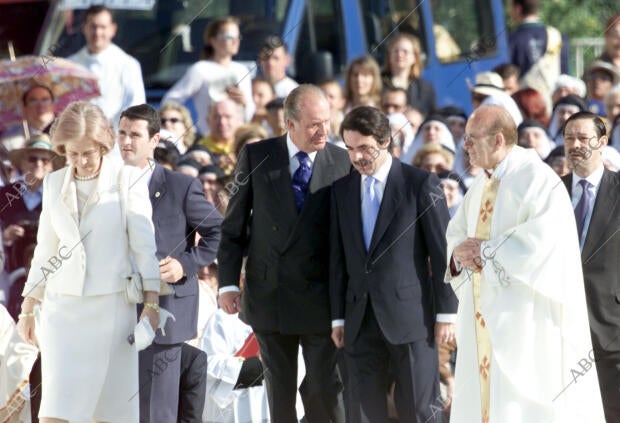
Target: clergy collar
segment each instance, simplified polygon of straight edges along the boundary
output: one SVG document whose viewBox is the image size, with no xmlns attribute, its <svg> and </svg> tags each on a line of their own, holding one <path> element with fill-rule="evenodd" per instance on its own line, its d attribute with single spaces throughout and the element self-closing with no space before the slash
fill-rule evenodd
<svg viewBox="0 0 620 423">
<path fill-rule="evenodd" d="M 515 150 L 514 145 L 508 153 L 495 167 L 491 169 L 483 169 L 488 178 L 492 177 L 496 179 L 501 179 L 504 175 L 506 173 L 508 160 Z"/>
<path fill-rule="evenodd" d="M 362 175 L 363 182 L 368 176 L 372 176 L 376 180 L 384 184 L 386 183 L 388 176 L 393 160 L 391 154 L 388 154 L 385 162 L 378 168 L 374 174 L 370 175 Z"/>
<path fill-rule="evenodd" d="M 293 142 L 291 138 L 289 133 L 287 133 L 287 150 L 288 148 L 289 162 L 300 150 Z M 317 151 L 312 151 L 314 152 L 307 153 L 312 163 L 314 163 L 314 161 L 316 157 Z"/>
<path fill-rule="evenodd" d="M 585 178 L 582 178 L 573 171 L 572 174 L 572 189 L 574 190 L 578 184 L 580 180 L 584 179 L 588 181 L 593 187 L 598 187 L 602 179 L 604 171 L 604 167 L 601 163 L 598 168 Z"/>
</svg>

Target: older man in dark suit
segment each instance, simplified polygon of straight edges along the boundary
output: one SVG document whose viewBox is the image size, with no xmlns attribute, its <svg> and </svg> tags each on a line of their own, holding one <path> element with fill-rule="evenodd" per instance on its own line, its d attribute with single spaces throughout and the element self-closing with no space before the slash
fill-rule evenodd
<svg viewBox="0 0 620 423">
<path fill-rule="evenodd" d="M 388 422 L 386 390 L 390 368 L 396 380 L 395 402 L 401 422 L 427 422 L 440 420 L 438 357 L 436 342 L 448 342 L 454 338 L 453 322 L 456 318 L 457 300 L 452 288 L 444 283 L 446 244 L 445 233 L 449 217 L 439 180 L 436 176 L 393 160 L 388 150 L 391 139 L 389 122 L 384 114 L 372 107 L 357 107 L 346 116 L 341 126 L 341 134 L 356 172 L 336 182 L 332 189 L 330 281 L 330 297 L 333 322 L 332 338 L 337 347 L 344 349 L 353 397 L 351 408 L 353 422 Z"/>
<path fill-rule="evenodd" d="M 573 115 L 567 120 L 563 131 L 565 153 L 572 172 L 562 178 L 571 197 L 574 206 L 581 251 L 586 296 L 593 347 L 593 356 L 588 359 L 595 360 L 599 381 L 605 414 L 607 422 L 620 422 L 620 233 L 620 175 L 603 168 L 602 151 L 608 144 L 605 125 L 599 117 L 589 112 L 580 112 Z M 589 366 L 584 364 L 584 371 L 589 370 Z"/>
<path fill-rule="evenodd" d="M 293 90 L 285 101 L 285 118 L 289 134 L 247 145 L 242 152 L 238 161 L 227 214 L 222 227 L 222 240 L 218 254 L 219 274 L 219 304 L 228 314 L 241 310 L 241 318 L 252 327 L 258 340 L 264 367 L 272 423 L 297 423 L 295 408 L 298 348 L 301 344 L 307 375 L 300 389 L 307 420 L 311 423 L 344 422 L 344 415 L 341 398 L 342 387 L 336 371 L 336 351 L 330 339 L 331 328 L 328 293 L 329 217 L 331 182 L 349 173 L 350 167 L 344 150 L 326 143 L 330 125 L 329 103 L 320 88 L 310 85 L 302 85 Z M 240 295 L 238 287 L 243 258 L 246 254 L 247 258 L 244 294 Z"/>
<path fill-rule="evenodd" d="M 124 162 L 144 169 L 143 180 L 134 183 L 148 183 L 153 210 L 153 218 L 161 278 L 174 288 L 174 294 L 160 297 L 160 306 L 175 315 L 175 321 L 168 320 L 162 332 L 158 332 L 153 344 L 140 353 L 140 421 L 146 423 L 195 422 L 201 421 L 206 391 L 206 355 L 198 351 L 189 361 L 181 359 L 186 353 L 184 342 L 195 337 L 197 333 L 198 289 L 197 275 L 200 268 L 209 264 L 214 260 L 219 242 L 222 217 L 213 206 L 205 200 L 199 180 L 164 168 L 154 163 L 153 152 L 159 141 L 159 119 L 156 111 L 147 104 L 130 107 L 122 112 L 119 127 L 119 145 Z M 190 378 L 200 383 L 192 382 L 189 390 L 187 381 L 182 381 L 181 362 L 192 361 L 195 373 Z M 196 246 L 196 233 L 201 236 Z"/>
</svg>

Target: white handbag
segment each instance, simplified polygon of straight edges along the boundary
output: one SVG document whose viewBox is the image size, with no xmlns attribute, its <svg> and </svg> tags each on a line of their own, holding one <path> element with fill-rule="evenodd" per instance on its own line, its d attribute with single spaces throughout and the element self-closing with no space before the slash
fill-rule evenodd
<svg viewBox="0 0 620 423">
<path fill-rule="evenodd" d="M 126 290 L 127 300 L 131 303 L 144 303 L 144 292 L 142 276 L 139 272 L 134 272 L 127 277 Z M 128 227 L 126 217 L 125 203 L 128 193 L 128 189 L 121 183 L 125 169 L 124 167 L 119 174 L 118 186 L 121 211 L 121 219 L 125 227 L 125 231 L 127 234 Z M 159 295 L 169 295 L 174 293 L 174 289 L 165 281 L 160 281 L 160 288 Z"/>
</svg>

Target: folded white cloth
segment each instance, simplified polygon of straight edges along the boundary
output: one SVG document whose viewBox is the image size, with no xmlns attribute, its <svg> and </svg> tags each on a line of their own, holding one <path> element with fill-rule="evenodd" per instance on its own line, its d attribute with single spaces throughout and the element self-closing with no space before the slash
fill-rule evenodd
<svg viewBox="0 0 620 423">
<path fill-rule="evenodd" d="M 155 337 L 155 332 L 152 327 L 148 316 L 140 320 L 134 329 L 133 336 L 133 344 L 136 351 L 141 351 L 148 347 L 153 341 Z M 160 322 L 157 329 L 161 329 L 163 334 L 165 335 L 164 329 L 167 319 L 171 317 L 173 321 L 176 321 L 174 315 L 163 308 L 160 308 Z"/>
</svg>

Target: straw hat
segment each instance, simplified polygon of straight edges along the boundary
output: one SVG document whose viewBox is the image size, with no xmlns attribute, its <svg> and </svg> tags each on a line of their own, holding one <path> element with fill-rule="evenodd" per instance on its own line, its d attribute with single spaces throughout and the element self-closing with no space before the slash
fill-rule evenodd
<svg viewBox="0 0 620 423">
<path fill-rule="evenodd" d="M 475 81 L 475 85 L 473 86 L 470 84 L 470 91 L 484 95 L 488 96 L 492 96 L 498 92 L 504 92 L 504 85 L 503 80 L 500 75 L 494 72 L 481 72 L 476 75 Z"/>
<path fill-rule="evenodd" d="M 32 152 L 37 152 L 47 154 L 51 160 L 56 154 L 52 149 L 52 145 L 49 140 L 49 136 L 45 134 L 41 134 L 33 137 L 28 140 L 23 148 L 15 149 L 8 152 L 8 157 L 14 167 L 19 167 L 23 158 L 28 154 Z"/>
</svg>

